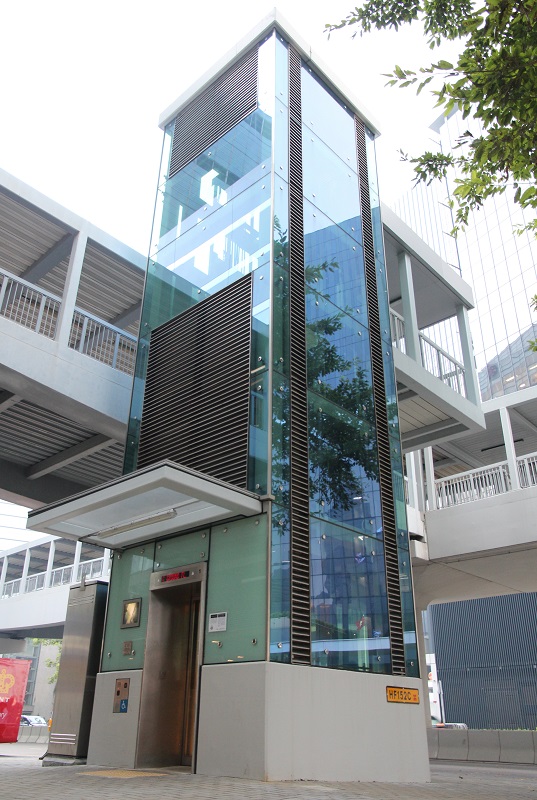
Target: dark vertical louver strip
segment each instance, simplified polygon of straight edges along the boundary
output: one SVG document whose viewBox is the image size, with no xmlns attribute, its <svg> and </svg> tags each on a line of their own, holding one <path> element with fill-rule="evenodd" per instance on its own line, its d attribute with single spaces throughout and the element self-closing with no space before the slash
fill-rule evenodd
<svg viewBox="0 0 537 800">
<path fill-rule="evenodd" d="M 247 488 L 250 375 L 252 276 L 247 275 L 152 331 L 149 353 L 137 468 L 142 468 L 162 460 L 167 459 L 215 477 L 241 488 Z"/>
<path fill-rule="evenodd" d="M 380 495 L 383 526 L 387 597 L 390 632 L 390 640 L 392 667 L 393 674 L 406 674 L 405 659 L 396 526 L 391 463 L 389 433 L 384 374 L 384 357 L 383 352 L 386 345 L 382 343 L 379 312 L 375 256 L 364 122 L 355 116 L 355 126 L 362 213 L 363 240 L 370 337 L 372 375 L 378 454 Z"/>
<path fill-rule="evenodd" d="M 213 83 L 178 114 L 175 123 L 168 177 L 171 177 L 225 134 L 257 108 L 257 99 L 258 51 L 257 46 Z"/>
<path fill-rule="evenodd" d="M 307 380 L 306 371 L 306 323 L 305 300 L 302 154 L 301 96 L 301 58 L 290 46 L 289 54 L 289 256 L 291 317 L 290 322 L 290 527 L 291 553 L 291 664 L 311 664 L 310 587 L 309 481 Z"/>
</svg>

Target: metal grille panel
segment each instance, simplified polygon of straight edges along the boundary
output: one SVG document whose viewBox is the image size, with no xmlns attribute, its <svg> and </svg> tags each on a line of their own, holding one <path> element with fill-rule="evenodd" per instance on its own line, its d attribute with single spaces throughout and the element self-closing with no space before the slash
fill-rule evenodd
<svg viewBox="0 0 537 800">
<path fill-rule="evenodd" d="M 355 127 L 362 211 L 363 240 L 370 335 L 371 361 L 378 454 L 380 495 L 383 523 L 385 564 L 392 668 L 393 674 L 405 674 L 406 670 L 405 659 L 396 526 L 388 423 L 384 374 L 384 347 L 381 336 L 375 257 L 364 122 L 355 116 Z"/>
<path fill-rule="evenodd" d="M 247 487 L 252 286 L 251 275 L 247 275 L 156 329 L 151 336 L 137 467 L 141 468 L 165 459 L 176 462 L 243 488 Z"/>
<path fill-rule="evenodd" d="M 290 521 L 291 541 L 291 662 L 298 664 L 311 664 L 310 587 L 309 485 L 307 387 L 306 364 L 306 322 L 305 299 L 302 153 L 301 94 L 301 58 L 290 46 L 289 51 L 289 137 L 290 141 L 289 170 L 289 259 L 291 314 L 290 327 Z"/>
<path fill-rule="evenodd" d="M 258 53 L 257 46 L 196 98 L 178 115 L 175 121 L 169 172 L 169 178 L 174 175 L 257 108 L 257 89 Z"/>
</svg>

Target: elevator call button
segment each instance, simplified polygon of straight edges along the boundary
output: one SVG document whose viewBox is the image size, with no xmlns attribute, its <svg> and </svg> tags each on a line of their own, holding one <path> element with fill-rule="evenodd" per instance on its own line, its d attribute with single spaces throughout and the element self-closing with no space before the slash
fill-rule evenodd
<svg viewBox="0 0 537 800">
<path fill-rule="evenodd" d="M 127 713 L 128 709 L 128 705 L 130 684 L 130 678 L 122 678 L 120 679 L 116 679 L 115 684 L 115 690 L 113 706 L 113 713 Z"/>
</svg>

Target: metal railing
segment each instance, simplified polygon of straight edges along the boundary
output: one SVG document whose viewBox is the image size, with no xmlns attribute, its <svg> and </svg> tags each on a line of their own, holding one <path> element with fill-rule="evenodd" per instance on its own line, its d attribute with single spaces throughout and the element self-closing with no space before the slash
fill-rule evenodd
<svg viewBox="0 0 537 800">
<path fill-rule="evenodd" d="M 422 333 L 419 333 L 422 366 L 430 373 L 441 380 L 458 394 L 466 397 L 465 374 L 464 366 L 437 344 Z M 390 308 L 390 326 L 392 346 L 406 354 L 405 329 L 405 322 L 402 316 Z"/>
<path fill-rule="evenodd" d="M 81 581 L 83 576 L 87 579 L 97 578 L 103 576 L 105 567 L 104 566 L 104 559 L 103 557 L 80 563 L 77 572 L 76 582 Z"/>
<path fill-rule="evenodd" d="M 137 342 L 136 337 L 92 315 L 75 308 L 70 332 L 69 343 L 70 347 L 113 368 L 131 375 L 134 373 Z M 55 339 L 58 315 L 61 307 L 61 299 L 36 287 L 20 278 L 15 277 L 0 269 L 0 315 L 50 339 Z"/>
<path fill-rule="evenodd" d="M 55 336 L 58 313 L 61 305 L 60 299 L 49 293 L 39 289 L 22 279 L 14 277 L 0 269 L 0 315 L 37 333 L 51 339 Z"/>
<path fill-rule="evenodd" d="M 517 466 L 520 488 L 526 488 L 537 485 L 537 453 L 533 453 L 517 458 Z"/>
<path fill-rule="evenodd" d="M 433 341 L 420 332 L 419 336 L 422 361 L 423 367 L 430 373 L 441 380 L 453 390 L 462 396 L 466 396 L 465 375 L 464 366 Z"/>
<path fill-rule="evenodd" d="M 2 595 L 3 598 L 11 597 L 19 594 L 20 592 L 21 579 L 16 579 L 5 583 L 4 588 Z"/>
<path fill-rule="evenodd" d="M 55 587 L 71 583 L 72 581 L 73 565 L 62 567 L 52 570 L 51 577 L 51 587 Z"/>
<path fill-rule="evenodd" d="M 437 508 L 441 509 L 494 496 L 508 492 L 511 488 L 511 482 L 507 460 L 488 467 L 469 471 L 435 481 Z"/>
<path fill-rule="evenodd" d="M 390 328 L 392 345 L 397 349 L 406 354 L 405 329 L 405 325 L 404 318 L 390 307 Z"/>
<path fill-rule="evenodd" d="M 469 471 L 435 481 L 437 509 L 445 508 L 505 493 L 513 489 L 513 484 L 507 460 L 487 467 Z M 519 485 L 521 489 L 537 486 L 537 452 L 516 458 Z"/>
<path fill-rule="evenodd" d="M 104 557 L 82 562 L 80 562 L 77 570 L 76 577 L 73 576 L 73 565 L 56 568 L 51 573 L 51 588 L 73 583 L 77 583 L 81 580 L 83 576 L 87 579 L 92 579 L 104 576 L 109 573 L 110 561 L 106 566 Z M 25 593 L 30 593 L 44 589 L 46 581 L 46 572 L 41 572 L 29 576 L 26 580 L 25 589 Z M 5 583 L 2 595 L 2 599 L 18 595 L 21 593 L 21 587 L 22 579 L 19 578 Z"/>
<path fill-rule="evenodd" d="M 133 375 L 136 355 L 137 338 L 116 327 L 86 313 L 76 309 L 73 316 L 69 342 L 69 346 L 74 349 L 114 368 Z"/>
</svg>

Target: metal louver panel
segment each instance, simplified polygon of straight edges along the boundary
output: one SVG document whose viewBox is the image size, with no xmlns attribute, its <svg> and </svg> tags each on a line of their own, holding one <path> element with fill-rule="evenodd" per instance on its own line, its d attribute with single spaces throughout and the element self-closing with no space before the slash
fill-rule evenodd
<svg viewBox="0 0 537 800">
<path fill-rule="evenodd" d="M 367 158 L 364 122 L 355 116 L 355 127 L 362 211 L 363 240 L 370 335 L 371 362 L 378 454 L 380 495 L 383 524 L 386 581 L 392 667 L 393 674 L 406 674 L 404 645 L 396 526 L 390 450 L 389 431 L 385 394 L 384 365 L 384 346 L 381 340 L 375 256 L 368 174 Z"/>
<path fill-rule="evenodd" d="M 258 51 L 256 47 L 207 88 L 184 109 L 180 112 L 175 121 L 168 178 L 174 175 L 257 108 L 257 91 Z"/>
<path fill-rule="evenodd" d="M 290 323 L 290 502 L 291 578 L 291 663 L 309 665 L 311 661 L 309 489 L 307 387 L 306 364 L 306 323 L 305 300 L 303 200 L 301 100 L 301 57 L 290 46 L 289 52 L 289 257 L 291 318 Z"/>
<path fill-rule="evenodd" d="M 247 275 L 154 330 L 151 336 L 137 467 L 142 468 L 164 459 L 168 459 L 243 488 L 247 488 L 252 286 L 251 275 Z"/>
</svg>

